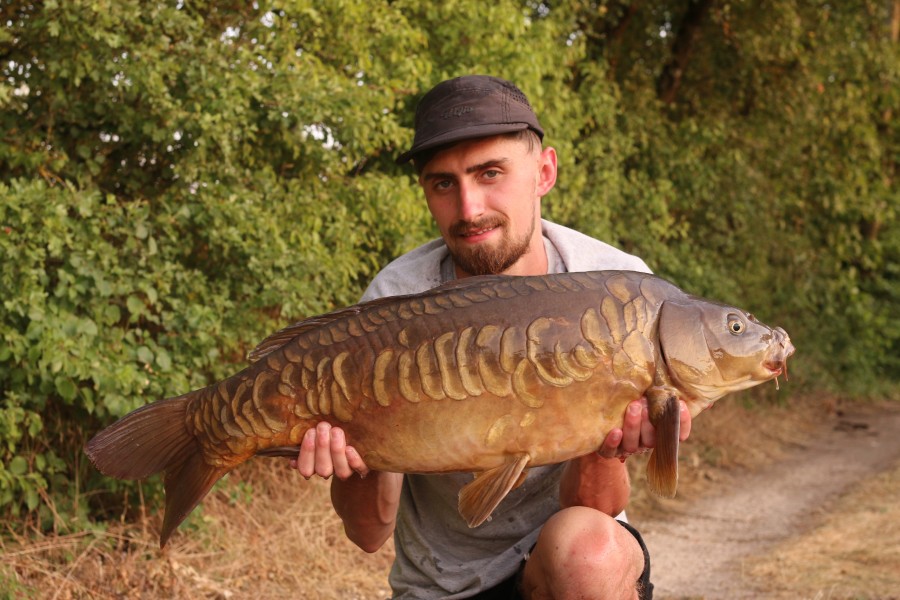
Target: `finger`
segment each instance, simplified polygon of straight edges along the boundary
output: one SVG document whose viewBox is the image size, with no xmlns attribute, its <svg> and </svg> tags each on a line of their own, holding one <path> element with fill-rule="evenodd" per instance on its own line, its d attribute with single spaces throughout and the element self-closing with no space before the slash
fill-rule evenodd
<svg viewBox="0 0 900 600">
<path fill-rule="evenodd" d="M 308 479 L 315 473 L 315 453 L 316 432 L 315 428 L 311 428 L 305 432 L 301 442 L 300 451 L 296 460 L 297 468 L 301 475 Z"/>
<path fill-rule="evenodd" d="M 622 441 L 623 431 L 619 428 L 615 428 L 608 433 L 601 446 L 597 451 L 599 455 L 605 458 L 615 458 L 619 451 L 619 447 Z"/>
<path fill-rule="evenodd" d="M 681 401 L 680 404 L 680 435 L 679 437 L 680 441 L 685 441 L 690 435 L 692 423 L 692 417 L 685 402 Z"/>
<path fill-rule="evenodd" d="M 642 434 L 642 414 L 644 410 L 640 401 L 633 401 L 627 406 L 622 428 L 623 434 L 620 450 L 626 453 L 633 453 L 637 451 L 640 445 Z"/>
<path fill-rule="evenodd" d="M 649 410 L 645 398 L 642 405 L 641 426 L 641 431 L 640 435 L 641 439 L 640 446 L 643 448 L 655 448 L 656 444 L 656 434 L 655 429 L 649 418 Z"/>
<path fill-rule="evenodd" d="M 331 441 L 331 425 L 323 421 L 318 424 L 316 428 L 316 434 L 315 445 L 316 449 L 315 456 L 315 473 L 324 478 L 328 478 L 334 473 L 334 468 L 330 451 Z"/>
<path fill-rule="evenodd" d="M 336 427 L 331 429 L 330 449 L 330 453 L 333 464 L 334 474 L 340 479 L 344 480 L 352 475 L 353 471 L 349 465 L 346 453 L 346 441 L 344 431 L 340 428 Z"/>
<path fill-rule="evenodd" d="M 362 477 L 365 477 L 370 471 L 370 470 L 363 460 L 361 456 L 355 448 L 351 446 L 347 446 L 346 450 L 346 454 L 349 466 Z"/>
</svg>

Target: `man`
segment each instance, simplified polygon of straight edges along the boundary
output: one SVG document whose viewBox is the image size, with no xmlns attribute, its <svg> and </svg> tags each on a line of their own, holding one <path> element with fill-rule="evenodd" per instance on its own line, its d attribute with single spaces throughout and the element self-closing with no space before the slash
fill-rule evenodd
<svg viewBox="0 0 900 600">
<path fill-rule="evenodd" d="M 631 489 L 623 458 L 654 445 L 654 432 L 643 400 L 628 405 L 622 429 L 612 430 L 596 453 L 562 464 L 531 469 L 525 482 L 506 497 L 487 523 L 470 530 L 456 511 L 458 489 L 471 480 L 471 474 L 409 475 L 369 471 L 341 429 L 322 423 L 304 436 L 296 465 L 304 477 L 337 475 L 331 486 L 332 501 L 350 539 L 367 552 L 375 552 L 393 533 L 397 555 L 390 577 L 395 598 L 581 598 L 602 599 L 651 598 L 648 555 L 638 533 L 621 520 Z M 362 300 L 423 291 L 455 278 L 491 273 L 526 275 L 605 269 L 648 270 L 643 261 L 583 235 L 541 219 L 540 201 L 556 184 L 557 158 L 553 147 L 542 148 L 543 131 L 524 94 L 508 81 L 486 76 L 467 76 L 442 82 L 425 95 L 417 107 L 414 145 L 397 162 L 413 161 L 430 210 L 442 237 L 398 258 L 375 277 Z M 690 415 L 682 405 L 682 439 L 690 433 Z"/>
</svg>

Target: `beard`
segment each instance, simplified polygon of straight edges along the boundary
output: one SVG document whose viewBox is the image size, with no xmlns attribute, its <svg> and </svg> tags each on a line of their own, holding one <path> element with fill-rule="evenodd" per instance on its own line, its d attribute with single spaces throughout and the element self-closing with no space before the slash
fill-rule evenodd
<svg viewBox="0 0 900 600">
<path fill-rule="evenodd" d="M 481 244 L 470 247 L 464 244 L 447 244 L 454 263 L 458 268 L 471 275 L 499 274 L 513 266 L 528 250 L 535 227 L 533 220 L 530 228 L 524 235 L 517 239 L 512 239 L 507 228 L 508 220 L 504 217 L 497 215 L 470 222 L 460 221 L 453 224 L 449 230 L 452 239 L 467 232 L 497 227 L 501 228 L 502 236 L 498 243 L 493 245 Z"/>
</svg>

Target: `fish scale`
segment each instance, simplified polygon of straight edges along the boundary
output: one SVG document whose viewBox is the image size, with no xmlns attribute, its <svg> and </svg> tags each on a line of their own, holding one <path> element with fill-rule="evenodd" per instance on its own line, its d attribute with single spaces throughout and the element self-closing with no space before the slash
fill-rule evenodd
<svg viewBox="0 0 900 600">
<path fill-rule="evenodd" d="M 167 503 L 161 545 L 222 474 L 254 456 L 296 456 L 303 434 L 322 420 L 344 429 L 347 438 L 371 469 L 400 472 L 435 473 L 470 471 L 480 475 L 460 492 L 460 515 L 473 527 L 485 520 L 527 468 L 569 460 L 597 449 L 611 429 L 621 427 L 626 405 L 645 394 L 659 443 L 648 466 L 648 481 L 655 492 L 672 496 L 677 482 L 678 402 L 683 400 L 694 415 L 726 393 L 774 378 L 794 350 L 785 331 L 764 326 L 743 310 L 690 296 L 665 280 L 641 272 L 601 271 L 529 277 L 484 276 L 457 281 L 421 294 L 377 300 L 302 321 L 267 338 L 249 355 L 251 365 L 220 383 L 138 409 L 96 435 L 84 448 L 98 470 L 116 477 L 139 478 L 164 470 Z M 739 322 L 740 335 L 728 328 Z"/>
</svg>

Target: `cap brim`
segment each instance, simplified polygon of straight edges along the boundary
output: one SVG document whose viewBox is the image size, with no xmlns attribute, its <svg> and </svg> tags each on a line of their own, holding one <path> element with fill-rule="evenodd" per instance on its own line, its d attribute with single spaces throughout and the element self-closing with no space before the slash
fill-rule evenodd
<svg viewBox="0 0 900 600">
<path fill-rule="evenodd" d="M 418 154 L 431 149 L 461 141 L 520 131 L 531 128 L 529 124 L 521 122 L 487 125 L 478 125 L 454 130 L 432 138 L 412 147 L 409 151 L 403 153 L 396 160 L 396 164 L 404 164 Z"/>
</svg>

